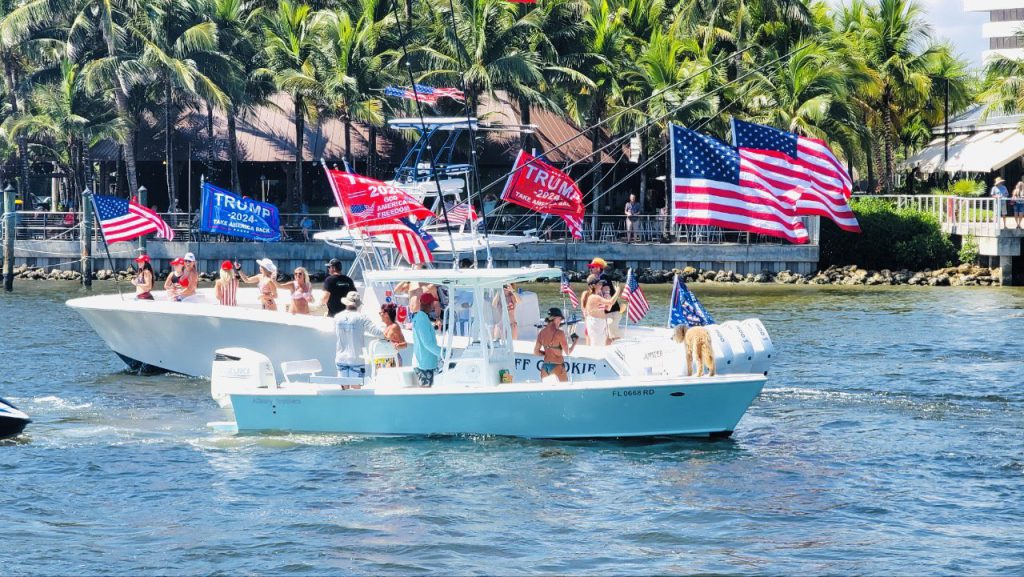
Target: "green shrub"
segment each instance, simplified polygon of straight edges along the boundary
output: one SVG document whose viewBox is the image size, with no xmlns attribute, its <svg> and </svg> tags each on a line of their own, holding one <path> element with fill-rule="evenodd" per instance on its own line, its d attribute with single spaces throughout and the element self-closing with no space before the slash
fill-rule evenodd
<svg viewBox="0 0 1024 577">
<path fill-rule="evenodd" d="M 979 256 L 979 246 L 975 237 L 973 234 L 967 234 L 963 238 L 958 255 L 959 261 L 962 264 L 974 264 Z"/>
<path fill-rule="evenodd" d="M 887 269 L 894 270 L 904 269 L 917 270 L 947 266 L 957 258 L 957 251 L 949 237 L 943 233 L 937 218 L 930 214 L 910 209 L 898 209 L 886 200 L 869 198 L 856 200 L 851 203 L 862 230 L 860 234 L 843 231 L 826 219 L 821 218 L 820 255 L 820 267 L 856 265 L 860 267 L 875 270 Z"/>
<path fill-rule="evenodd" d="M 985 183 L 969 179 L 961 179 L 955 181 L 950 184 L 947 190 L 947 194 L 964 197 L 978 197 L 983 196 L 986 192 L 986 188 Z"/>
</svg>

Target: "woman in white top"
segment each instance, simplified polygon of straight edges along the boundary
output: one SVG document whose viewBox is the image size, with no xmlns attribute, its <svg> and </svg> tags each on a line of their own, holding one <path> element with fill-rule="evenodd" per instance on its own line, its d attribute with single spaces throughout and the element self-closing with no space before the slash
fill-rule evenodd
<svg viewBox="0 0 1024 577">
<path fill-rule="evenodd" d="M 597 278 L 591 278 L 588 282 L 588 291 L 582 304 L 586 322 L 588 345 L 593 346 L 604 346 L 608 343 L 607 332 L 608 328 L 606 311 L 618 300 L 621 292 L 621 285 L 615 283 L 615 294 L 610 298 L 601 297 L 600 290 L 603 282 Z"/>
</svg>

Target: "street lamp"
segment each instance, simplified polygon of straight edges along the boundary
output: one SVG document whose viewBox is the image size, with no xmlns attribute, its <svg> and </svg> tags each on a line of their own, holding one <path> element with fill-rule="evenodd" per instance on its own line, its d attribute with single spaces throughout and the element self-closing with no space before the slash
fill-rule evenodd
<svg viewBox="0 0 1024 577">
<path fill-rule="evenodd" d="M 263 174 L 260 175 L 261 186 L 262 202 L 266 203 L 267 187 L 266 180 L 267 180 L 265 175 Z"/>
</svg>

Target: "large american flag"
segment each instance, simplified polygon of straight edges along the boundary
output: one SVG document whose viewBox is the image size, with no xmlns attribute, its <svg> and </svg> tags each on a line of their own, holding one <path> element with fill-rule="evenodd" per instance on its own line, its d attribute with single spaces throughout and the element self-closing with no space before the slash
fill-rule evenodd
<svg viewBox="0 0 1024 577">
<path fill-rule="evenodd" d="M 92 197 L 103 236 L 108 244 L 131 240 L 150 233 L 156 233 L 156 237 L 170 240 L 174 240 L 174 233 L 170 226 L 159 217 L 156 212 L 135 202 L 110 196 L 96 194 Z"/>
<path fill-rule="evenodd" d="M 776 188 L 762 178 L 759 168 L 743 157 L 737 149 L 716 139 L 676 125 L 671 125 L 672 215 L 677 224 L 707 225 L 752 232 L 784 238 L 796 243 L 808 243 L 808 234 L 796 213 L 796 202 L 800 196 L 800 191 Z"/>
<path fill-rule="evenodd" d="M 649 304 L 644 294 L 632 269 L 629 269 L 623 293 L 623 295 L 627 302 L 627 315 L 630 322 L 637 323 L 646 315 L 649 310 Z"/>
<path fill-rule="evenodd" d="M 574 309 L 578 309 L 580 304 L 579 299 L 573 290 L 569 282 L 567 275 L 563 274 L 561 277 L 560 292 L 567 297 Z"/>
<path fill-rule="evenodd" d="M 778 189 L 799 189 L 802 194 L 796 205 L 796 213 L 800 215 L 817 215 L 831 219 L 842 229 L 853 232 L 860 232 L 859 224 L 847 201 L 852 193 L 852 181 L 848 173 L 823 140 L 800 136 L 771 127 L 749 123 L 733 119 L 732 131 L 734 144 L 743 158 L 759 170 L 762 179 L 770 186 Z"/>
</svg>

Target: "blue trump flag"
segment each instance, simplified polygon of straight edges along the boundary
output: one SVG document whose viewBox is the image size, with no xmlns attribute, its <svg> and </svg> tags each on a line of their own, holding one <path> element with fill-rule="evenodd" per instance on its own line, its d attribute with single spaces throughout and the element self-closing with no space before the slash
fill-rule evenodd
<svg viewBox="0 0 1024 577">
<path fill-rule="evenodd" d="M 669 323 L 670 329 L 683 324 L 689 327 L 714 324 L 714 320 L 704 307 L 699 302 L 696 297 L 688 288 L 683 280 L 676 275 L 673 288 L 670 308 Z"/>
<path fill-rule="evenodd" d="M 263 241 L 280 241 L 280 220 L 278 210 L 276 206 L 240 196 L 205 182 L 202 187 L 202 217 L 200 227 L 201 231 Z"/>
</svg>

